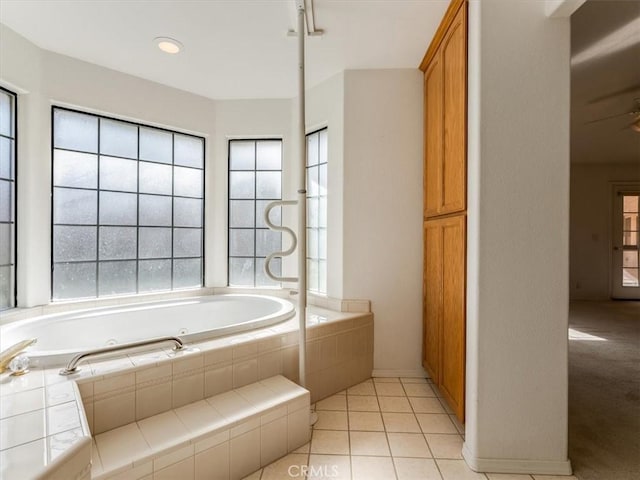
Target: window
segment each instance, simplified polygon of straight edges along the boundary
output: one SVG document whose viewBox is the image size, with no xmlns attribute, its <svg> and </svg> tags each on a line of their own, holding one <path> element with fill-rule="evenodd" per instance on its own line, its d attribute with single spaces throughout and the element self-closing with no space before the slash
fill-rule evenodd
<svg viewBox="0 0 640 480">
<path fill-rule="evenodd" d="M 327 294 L 327 172 L 328 150 L 328 133 L 326 128 L 307 135 L 307 201 L 308 205 L 307 220 L 307 267 L 308 287 L 310 291 L 323 294 Z"/>
<path fill-rule="evenodd" d="M 66 109 L 53 107 L 53 202 L 52 215 L 53 231 L 52 254 L 53 267 L 52 280 L 54 299 L 84 298 L 167 290 L 203 286 L 204 138 Z"/>
<path fill-rule="evenodd" d="M 640 195 L 635 194 L 623 194 L 623 219 L 622 268 L 622 283 L 623 287 L 637 287 L 640 285 L 639 278 L 640 252 L 638 234 L 638 230 L 640 230 L 639 217 Z"/>
<path fill-rule="evenodd" d="M 281 233 L 269 230 L 264 221 L 263 216 L 266 205 L 272 201 L 281 199 L 282 140 L 276 139 L 268 140 L 229 140 L 229 196 L 228 269 L 229 273 L 228 282 L 230 286 L 279 286 L 264 274 L 264 262 L 266 256 L 282 249 Z M 281 207 L 272 210 L 270 219 L 274 224 L 281 225 Z M 271 269 L 274 274 L 281 275 L 281 259 L 277 258 L 271 262 Z"/>
<path fill-rule="evenodd" d="M 16 276 L 15 272 L 16 254 L 16 229 L 15 225 L 16 209 L 16 95 L 11 92 L 0 87 L 0 310 L 15 307 L 16 291 Z"/>
</svg>

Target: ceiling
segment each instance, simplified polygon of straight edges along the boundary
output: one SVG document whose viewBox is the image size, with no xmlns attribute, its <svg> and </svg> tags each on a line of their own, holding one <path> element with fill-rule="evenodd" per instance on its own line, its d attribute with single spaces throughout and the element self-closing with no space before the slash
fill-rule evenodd
<svg viewBox="0 0 640 480">
<path fill-rule="evenodd" d="M 640 169 L 640 134 L 627 127 L 635 118 L 627 113 L 640 108 L 635 102 L 636 98 L 640 99 L 640 1 L 600 0 L 588 0 L 571 18 L 572 65 L 571 72 L 571 162 L 576 163 L 636 163 Z"/>
<path fill-rule="evenodd" d="M 285 34 L 295 26 L 294 0 L 55 0 L 1 0 L 0 5 L 0 22 L 43 48 L 214 99 L 261 98 L 290 98 L 296 96 L 296 39 Z M 627 127 L 633 117 L 623 114 L 635 108 L 634 98 L 640 98 L 640 0 L 589 0 L 572 16 L 571 121 L 571 150 L 573 163 L 640 162 L 640 135 Z M 316 27 L 325 30 L 324 36 L 307 38 L 307 82 L 310 87 L 345 69 L 417 67 L 448 5 L 448 0 L 313 0 Z M 178 55 L 162 54 L 153 41 L 158 35 L 179 39 L 186 48 Z"/>
<path fill-rule="evenodd" d="M 296 39 L 285 34 L 295 26 L 294 0 L 128 0 L 70 0 L 1 0 L 0 5 L 0 22 L 17 32 L 42 48 L 211 98 L 217 99 L 248 98 L 290 98 L 296 96 L 297 68 Z M 314 0 L 316 28 L 325 30 L 323 37 L 309 37 L 307 45 L 307 83 L 312 86 L 345 69 L 384 68 L 417 68 L 448 5 L 448 0 Z M 153 41 L 158 35 L 174 38 L 183 43 L 184 49 L 178 56 L 161 53 Z"/>
</svg>

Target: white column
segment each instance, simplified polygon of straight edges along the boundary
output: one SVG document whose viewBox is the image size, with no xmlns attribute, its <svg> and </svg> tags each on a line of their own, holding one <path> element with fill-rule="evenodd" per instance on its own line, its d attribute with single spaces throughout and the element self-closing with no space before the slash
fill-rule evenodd
<svg viewBox="0 0 640 480">
<path fill-rule="evenodd" d="M 467 406 L 466 439 L 462 455 L 473 469 L 492 472 L 568 474 L 571 470 L 567 456 L 568 314 L 570 27 L 569 18 L 547 18 L 544 1 L 528 0 L 517 1 L 471 0 L 469 18 L 468 266 L 467 295 Z"/>
</svg>

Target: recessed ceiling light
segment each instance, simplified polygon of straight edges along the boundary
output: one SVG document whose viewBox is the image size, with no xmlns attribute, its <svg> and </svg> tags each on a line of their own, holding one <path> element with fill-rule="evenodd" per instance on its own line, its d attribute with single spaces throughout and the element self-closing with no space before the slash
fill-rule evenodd
<svg viewBox="0 0 640 480">
<path fill-rule="evenodd" d="M 154 40 L 159 49 L 166 53 L 172 54 L 176 54 L 180 52 L 183 48 L 182 43 L 174 39 L 167 37 L 158 37 L 154 39 Z"/>
</svg>

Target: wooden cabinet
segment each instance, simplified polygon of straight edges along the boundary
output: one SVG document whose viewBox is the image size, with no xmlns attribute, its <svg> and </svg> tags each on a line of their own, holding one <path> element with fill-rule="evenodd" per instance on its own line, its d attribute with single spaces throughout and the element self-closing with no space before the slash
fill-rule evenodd
<svg viewBox="0 0 640 480">
<path fill-rule="evenodd" d="M 466 235 L 465 214 L 443 217 L 424 221 L 424 294 L 423 313 L 424 335 L 424 366 L 432 379 L 459 418 L 464 418 L 465 339 L 465 281 Z"/>
<path fill-rule="evenodd" d="M 466 207 L 466 19 L 466 10 L 463 4 L 453 18 L 438 47 L 433 53 L 425 69 L 425 169 L 424 216 L 429 217 L 464 211 Z"/>
<path fill-rule="evenodd" d="M 421 66 L 425 74 L 424 137 L 424 254 L 423 301 L 423 365 L 459 419 L 464 422 L 465 368 L 465 343 L 466 227 L 466 109 L 467 49 L 466 0 L 453 0 L 447 11 Z"/>
<path fill-rule="evenodd" d="M 442 178 L 443 164 L 443 138 L 444 134 L 443 115 L 443 85 L 442 64 L 440 55 L 436 55 L 425 74 L 425 103 L 424 107 L 425 123 L 424 136 L 425 140 L 424 183 L 424 217 L 438 216 L 442 210 L 443 186 Z"/>
</svg>

